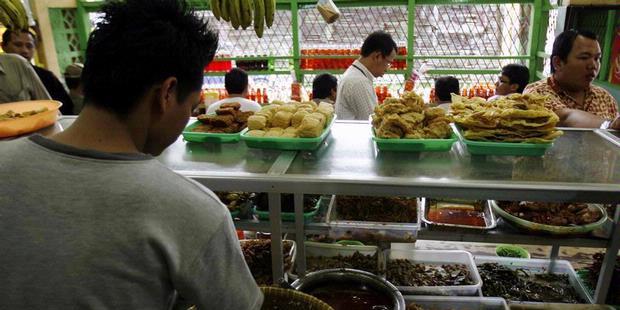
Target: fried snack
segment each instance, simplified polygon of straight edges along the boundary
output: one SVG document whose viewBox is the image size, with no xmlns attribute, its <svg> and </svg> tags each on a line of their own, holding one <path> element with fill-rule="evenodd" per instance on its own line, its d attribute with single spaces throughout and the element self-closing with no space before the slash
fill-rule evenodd
<svg viewBox="0 0 620 310">
<path fill-rule="evenodd" d="M 285 111 L 287 112 L 294 113 L 296 112 L 298 108 L 296 105 L 290 104 L 286 104 L 277 108 L 277 112 Z"/>
<path fill-rule="evenodd" d="M 248 126 L 249 130 L 259 130 L 264 129 L 267 125 L 267 118 L 263 115 L 253 115 L 249 117 L 248 118 Z"/>
<path fill-rule="evenodd" d="M 317 109 L 318 107 L 318 105 L 313 101 L 305 101 L 300 103 L 301 106 L 306 105 L 310 106 L 314 109 Z"/>
<path fill-rule="evenodd" d="M 284 111 L 280 111 L 275 114 L 271 121 L 271 126 L 273 127 L 286 128 L 290 126 L 293 113 L 288 111 L 282 110 Z"/>
<path fill-rule="evenodd" d="M 372 125 L 375 130 L 375 135 L 380 138 L 389 139 L 397 139 L 401 138 L 412 139 L 444 139 L 450 137 L 451 131 L 449 124 L 450 119 L 442 108 L 424 108 L 424 100 L 417 94 L 408 92 L 404 94 L 402 99 L 394 98 L 387 98 L 384 103 L 375 107 L 375 113 L 372 117 Z"/>
<path fill-rule="evenodd" d="M 222 108 L 220 107 L 215 111 L 216 115 L 232 115 L 234 116 L 236 111 L 238 111 L 233 108 Z"/>
<path fill-rule="evenodd" d="M 291 122 L 292 126 L 294 127 L 298 127 L 301 123 L 303 119 L 305 116 L 310 114 L 312 112 L 305 111 L 307 110 L 303 110 L 299 109 L 295 114 L 294 113 Z"/>
<path fill-rule="evenodd" d="M 202 114 L 197 116 L 198 121 L 202 122 L 204 124 L 210 124 L 210 120 L 213 116 L 214 115 L 210 115 Z"/>
<path fill-rule="evenodd" d="M 478 99 L 468 99 L 454 94 L 452 108 L 455 122 L 463 128 L 463 135 L 466 139 L 484 141 L 520 143 L 551 143 L 556 138 L 562 135 L 562 131 L 556 130 L 555 126 L 559 121 L 559 117 L 553 112 L 545 107 L 546 96 L 530 94 L 512 94 L 489 103 L 483 103 Z"/>
<path fill-rule="evenodd" d="M 321 113 L 316 112 L 312 113 L 305 117 L 309 117 L 316 118 L 318 121 L 319 119 L 321 129 L 325 127 L 327 123 L 327 119 L 326 118 L 322 113 Z"/>
<path fill-rule="evenodd" d="M 331 121 L 331 117 L 333 116 L 334 112 L 334 108 L 331 104 L 323 102 L 321 102 L 318 107 L 316 111 L 316 112 L 320 113 L 324 115 L 326 119 L 327 124 L 328 123 Z"/>
<path fill-rule="evenodd" d="M 298 130 L 297 128 L 293 127 L 288 127 L 283 131 L 282 136 L 284 138 L 294 138 L 298 136 L 297 132 Z"/>
<path fill-rule="evenodd" d="M 271 101 L 270 105 L 284 105 L 285 103 L 284 101 L 278 100 L 274 100 L 272 101 Z"/>
<path fill-rule="evenodd" d="M 279 137 L 283 134 L 284 130 L 284 129 L 276 127 L 272 128 L 270 128 L 265 132 L 264 137 Z"/>
<path fill-rule="evenodd" d="M 265 131 L 261 130 L 249 130 L 246 134 L 247 136 L 254 137 L 263 137 L 265 135 Z"/>
<path fill-rule="evenodd" d="M 241 106 L 241 104 L 237 102 L 233 102 L 229 103 L 225 103 L 220 105 L 219 109 L 231 108 L 235 110 L 240 110 Z"/>
<path fill-rule="evenodd" d="M 254 115 L 254 112 L 250 111 L 245 112 L 239 111 L 238 111 L 236 115 L 236 118 L 237 122 L 246 123 L 248 122 L 248 118 L 253 115 Z"/>
<path fill-rule="evenodd" d="M 322 134 L 323 127 L 319 119 L 316 118 L 311 115 L 308 115 L 303 119 L 301 124 L 298 129 L 298 133 L 299 137 L 309 138 L 318 137 Z"/>
<path fill-rule="evenodd" d="M 198 125 L 192 129 L 192 132 L 208 132 L 214 127 L 208 124 L 200 124 Z"/>
<path fill-rule="evenodd" d="M 215 127 L 226 127 L 231 125 L 235 120 L 234 116 L 229 114 L 225 114 L 227 115 L 220 115 L 210 116 L 209 119 L 209 124 L 213 125 Z"/>
</svg>

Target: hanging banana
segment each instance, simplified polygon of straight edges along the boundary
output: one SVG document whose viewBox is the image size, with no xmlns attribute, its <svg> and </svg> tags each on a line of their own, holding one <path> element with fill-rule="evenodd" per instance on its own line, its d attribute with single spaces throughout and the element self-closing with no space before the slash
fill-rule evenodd
<svg viewBox="0 0 620 310">
<path fill-rule="evenodd" d="M 262 38 L 264 30 L 265 14 L 265 8 L 264 1 L 262 0 L 254 0 L 254 4 L 255 8 L 254 13 L 254 29 L 256 33 L 256 35 L 260 38 Z"/>
<path fill-rule="evenodd" d="M 241 26 L 244 30 L 252 24 L 252 20 L 253 16 L 252 17 L 253 7 L 253 0 L 240 0 L 241 18 Z"/>
<path fill-rule="evenodd" d="M 217 0 L 215 1 L 219 1 L 220 14 L 222 19 L 227 22 L 230 22 L 229 4 L 230 0 Z"/>
<path fill-rule="evenodd" d="M 210 3 L 211 10 L 215 18 L 219 21 L 220 19 L 221 13 L 219 5 L 219 0 L 211 0 Z"/>
<path fill-rule="evenodd" d="M 4 25 L 8 28 L 17 29 L 28 29 L 28 23 L 27 16 L 20 13 L 21 10 L 16 7 L 14 3 L 8 0 L 0 0 L 0 10 L 3 10 L 5 14 L 8 18 L 7 24 Z M 21 3 L 18 4 L 21 6 Z M 21 8 L 23 9 L 23 5 Z"/>
<path fill-rule="evenodd" d="M 21 26 L 20 29 L 28 29 L 29 25 L 28 16 L 23 4 L 21 0 L 9 0 L 14 5 L 18 12 L 20 19 Z"/>
<path fill-rule="evenodd" d="M 276 5 L 276 0 L 264 0 L 265 12 L 265 21 L 268 28 L 270 28 L 273 24 L 275 15 Z"/>
<path fill-rule="evenodd" d="M 241 15 L 240 4 L 240 0 L 229 0 L 229 11 L 231 22 L 232 25 L 235 30 L 239 29 L 239 27 L 241 24 Z"/>
</svg>

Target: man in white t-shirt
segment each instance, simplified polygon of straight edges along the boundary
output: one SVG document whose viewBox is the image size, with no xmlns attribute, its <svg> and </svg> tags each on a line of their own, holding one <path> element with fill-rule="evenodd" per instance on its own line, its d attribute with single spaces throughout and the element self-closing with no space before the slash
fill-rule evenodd
<svg viewBox="0 0 620 310">
<path fill-rule="evenodd" d="M 254 101 L 245 98 L 248 94 L 249 90 L 248 77 L 247 73 L 243 69 L 237 68 L 232 68 L 225 76 L 225 87 L 228 93 L 229 98 L 218 101 L 208 106 L 206 114 L 214 114 L 217 109 L 223 104 L 228 103 L 237 102 L 241 104 L 240 110 L 245 112 L 249 111 L 258 112 L 262 107 Z"/>
<path fill-rule="evenodd" d="M 390 34 L 383 31 L 375 31 L 366 38 L 361 49 L 361 57 L 355 61 L 345 72 L 338 84 L 335 108 L 338 119 L 351 120 L 368 120 L 378 102 L 373 86 L 373 82 L 375 78 L 383 76 L 390 66 L 397 53 L 397 46 Z"/>
</svg>

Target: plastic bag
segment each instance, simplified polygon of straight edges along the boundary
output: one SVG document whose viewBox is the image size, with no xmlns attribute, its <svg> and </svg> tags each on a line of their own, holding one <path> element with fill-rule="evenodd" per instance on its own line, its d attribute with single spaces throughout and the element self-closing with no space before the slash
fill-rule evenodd
<svg viewBox="0 0 620 310">
<path fill-rule="evenodd" d="M 319 0 L 317 3 L 317 9 L 320 13 L 321 15 L 328 24 L 330 24 L 334 22 L 340 17 L 341 13 L 337 6 L 335 4 L 332 0 Z"/>
</svg>

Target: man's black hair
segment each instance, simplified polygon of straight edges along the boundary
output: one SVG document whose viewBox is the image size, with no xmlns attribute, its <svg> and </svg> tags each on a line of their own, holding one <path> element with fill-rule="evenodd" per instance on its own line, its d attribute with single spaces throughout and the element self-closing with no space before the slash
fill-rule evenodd
<svg viewBox="0 0 620 310">
<path fill-rule="evenodd" d="M 327 98 L 331 95 L 331 91 L 337 88 L 337 78 L 329 73 L 325 73 L 318 75 L 314 78 L 312 86 L 312 92 L 313 98 L 323 99 Z"/>
<path fill-rule="evenodd" d="M 79 87 L 81 80 L 80 78 L 71 78 L 65 77 L 65 82 L 68 88 L 71 89 L 75 89 Z"/>
<path fill-rule="evenodd" d="M 2 35 L 2 44 L 4 45 L 8 44 L 11 40 L 12 39 L 11 35 L 14 33 L 18 32 L 23 33 L 27 33 L 31 35 L 36 46 L 37 41 L 37 37 L 35 33 L 33 31 L 29 30 L 22 29 L 20 30 L 13 30 L 9 28 L 8 27 Z"/>
<path fill-rule="evenodd" d="M 553 60 L 553 56 L 557 56 L 566 63 L 569 54 L 572 49 L 575 40 L 578 36 L 582 36 L 594 40 L 598 39 L 596 34 L 591 31 L 587 30 L 580 30 L 570 29 L 559 34 L 555 39 L 553 46 L 551 58 Z M 551 64 L 551 73 L 555 73 L 555 68 L 552 61 Z"/>
<path fill-rule="evenodd" d="M 248 75 L 243 69 L 239 68 L 233 68 L 225 74 L 225 88 L 229 94 L 242 94 L 245 89 L 247 88 L 248 84 Z"/>
<path fill-rule="evenodd" d="M 518 84 L 519 86 L 517 90 L 518 93 L 522 93 L 525 88 L 529 82 L 529 76 L 530 78 L 529 70 L 526 66 L 519 64 L 509 64 L 503 67 L 500 74 L 506 76 L 509 80 L 510 84 Z"/>
<path fill-rule="evenodd" d="M 391 35 L 384 31 L 376 31 L 372 33 L 365 39 L 361 48 L 361 57 L 367 57 L 372 53 L 377 51 L 381 52 L 381 55 L 385 57 L 389 56 L 392 52 L 397 50 L 397 46 Z"/>
<path fill-rule="evenodd" d="M 440 77 L 435 80 L 435 94 L 440 101 L 451 101 L 451 93 L 460 94 L 459 80 L 452 76 L 446 76 L 444 77 Z"/>
<path fill-rule="evenodd" d="M 178 81 L 177 88 L 177 100 L 184 101 L 190 93 L 200 90 L 203 82 L 203 69 L 213 58 L 218 45 L 218 33 L 192 11 L 184 0 L 113 0 L 104 5 L 101 10 L 104 16 L 90 35 L 87 47 L 82 79 L 86 104 L 92 104 L 106 109 L 121 117 L 127 115 L 150 88 L 170 77 L 176 77 Z"/>
</svg>

